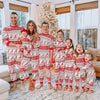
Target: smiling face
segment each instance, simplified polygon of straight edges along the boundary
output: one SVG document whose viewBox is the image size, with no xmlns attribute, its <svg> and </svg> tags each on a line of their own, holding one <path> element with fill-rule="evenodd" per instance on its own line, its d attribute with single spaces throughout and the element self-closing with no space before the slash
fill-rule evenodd
<svg viewBox="0 0 100 100">
<path fill-rule="evenodd" d="M 28 31 L 29 29 L 31 33 L 32 31 L 33 33 L 34 27 L 33 23 L 29 23 L 28 26 Z"/>
<path fill-rule="evenodd" d="M 42 32 L 46 34 L 48 33 L 48 28 L 49 30 L 48 24 L 43 24 L 41 28 L 42 28 Z"/>
<path fill-rule="evenodd" d="M 18 22 L 18 16 L 15 14 L 11 14 L 10 18 L 11 24 L 12 26 L 16 26 Z"/>
<path fill-rule="evenodd" d="M 63 40 L 63 33 L 62 32 L 58 32 L 57 35 L 57 39 L 59 40 Z"/>
<path fill-rule="evenodd" d="M 65 43 L 65 44 L 68 49 L 71 48 L 72 44 L 70 40 L 66 40 Z"/>
<path fill-rule="evenodd" d="M 79 53 L 82 53 L 83 52 L 83 48 L 82 45 L 78 44 L 76 47 L 76 51 Z"/>
<path fill-rule="evenodd" d="M 91 60 L 92 59 L 91 55 L 87 54 L 85 54 L 85 61 L 87 62 Z"/>
</svg>

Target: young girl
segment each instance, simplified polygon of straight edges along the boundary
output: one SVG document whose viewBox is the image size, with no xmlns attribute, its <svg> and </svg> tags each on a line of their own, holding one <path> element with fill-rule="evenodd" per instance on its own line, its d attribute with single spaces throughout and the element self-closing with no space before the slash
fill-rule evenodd
<svg viewBox="0 0 100 100">
<path fill-rule="evenodd" d="M 69 91 L 72 91 L 73 90 L 72 86 L 73 82 L 73 70 L 74 66 L 73 68 L 74 64 L 74 59 L 73 58 L 74 52 L 73 48 L 74 50 L 74 48 L 73 44 L 72 39 L 66 39 L 65 43 L 66 47 L 65 52 L 66 56 L 65 63 L 65 85 L 64 90 L 68 90 L 67 89 L 69 85 Z"/>
<path fill-rule="evenodd" d="M 84 54 L 85 51 L 82 45 L 81 44 L 77 44 L 79 45 L 76 45 L 75 54 L 75 66 L 76 64 L 75 71 L 75 92 L 78 92 L 79 86 L 80 84 L 78 83 L 81 83 L 81 88 L 82 90 L 80 91 L 84 92 L 85 90 L 84 91 L 85 83 L 85 77 L 84 64 L 85 63 Z"/>
<path fill-rule="evenodd" d="M 90 53 L 86 53 L 85 56 L 85 64 L 87 77 L 87 81 L 86 88 L 87 86 L 86 93 L 88 90 L 88 93 L 93 93 L 93 84 L 95 80 L 95 76 L 96 77 L 93 65 L 91 62 L 93 58 L 92 54 Z"/>
<path fill-rule="evenodd" d="M 63 80 L 64 76 L 63 78 L 64 72 L 64 64 L 65 56 L 64 52 L 65 48 L 65 44 L 63 40 L 63 38 L 64 34 L 62 30 L 59 30 L 57 33 L 57 39 L 54 43 L 53 46 L 54 44 L 53 50 L 54 48 L 53 52 L 54 50 L 53 55 L 54 53 L 53 57 L 53 61 L 55 69 L 55 80 L 56 86 L 55 84 L 54 90 L 57 90 L 58 86 L 60 91 L 61 89 L 62 91 L 62 84 Z"/>
<path fill-rule="evenodd" d="M 32 83 L 32 82 L 27 71 L 26 70 L 28 66 L 28 65 L 30 62 L 31 56 L 30 52 L 32 48 L 31 42 L 27 35 L 27 30 L 25 29 L 24 28 L 21 32 L 21 39 L 22 45 L 20 49 L 21 55 L 22 53 L 22 57 L 21 64 L 19 70 L 20 74 L 19 72 L 21 82 L 20 89 L 23 90 L 24 90 L 24 87 L 23 82 L 25 78 L 28 80 L 29 84 L 29 90 L 33 91 L 31 90 L 33 90 Z"/>
</svg>

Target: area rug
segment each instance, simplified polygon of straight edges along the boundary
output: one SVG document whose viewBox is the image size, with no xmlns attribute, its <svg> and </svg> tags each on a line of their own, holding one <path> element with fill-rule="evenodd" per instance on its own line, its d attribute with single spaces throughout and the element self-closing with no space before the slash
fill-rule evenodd
<svg viewBox="0 0 100 100">
<path fill-rule="evenodd" d="M 32 92 L 28 90 L 28 84 L 25 80 L 25 89 L 24 91 L 20 91 L 19 88 L 16 89 L 16 91 L 12 92 L 10 92 L 9 97 L 9 99 L 7 100 L 100 100 L 100 78 L 96 79 L 94 86 L 94 93 L 92 94 L 88 94 L 85 92 L 86 93 L 82 93 L 79 91 L 78 93 L 66 91 L 58 91 L 60 90 L 54 91 L 52 88 L 51 91 L 48 87 L 46 78 L 44 81 L 44 86 L 40 89 L 38 89 L 40 90 L 36 89 L 33 91 Z M 53 86 L 55 85 L 53 76 L 52 78 L 52 82 Z M 39 81 L 36 82 L 36 88 L 39 84 Z M 19 87 L 19 80 L 18 82 L 18 87 Z"/>
</svg>

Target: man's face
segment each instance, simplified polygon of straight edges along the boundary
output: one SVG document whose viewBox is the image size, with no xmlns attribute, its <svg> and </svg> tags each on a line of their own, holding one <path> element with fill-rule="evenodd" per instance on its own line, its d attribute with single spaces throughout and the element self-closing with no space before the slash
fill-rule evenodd
<svg viewBox="0 0 100 100">
<path fill-rule="evenodd" d="M 43 33 L 47 33 L 49 28 L 47 24 L 43 24 L 42 27 L 42 31 Z"/>
<path fill-rule="evenodd" d="M 11 24 L 12 25 L 14 26 L 17 25 L 18 20 L 18 16 L 15 14 L 11 14 L 10 18 Z"/>
</svg>

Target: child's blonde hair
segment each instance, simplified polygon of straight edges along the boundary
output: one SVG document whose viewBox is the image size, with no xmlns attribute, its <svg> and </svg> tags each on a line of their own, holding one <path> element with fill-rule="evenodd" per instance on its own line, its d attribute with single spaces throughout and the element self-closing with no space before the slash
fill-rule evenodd
<svg viewBox="0 0 100 100">
<path fill-rule="evenodd" d="M 93 60 L 93 54 L 89 52 L 87 52 L 86 51 L 85 56 L 86 54 L 91 56 L 90 62 L 91 61 Z"/>
</svg>

